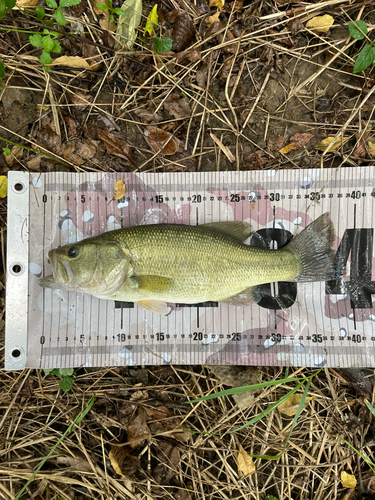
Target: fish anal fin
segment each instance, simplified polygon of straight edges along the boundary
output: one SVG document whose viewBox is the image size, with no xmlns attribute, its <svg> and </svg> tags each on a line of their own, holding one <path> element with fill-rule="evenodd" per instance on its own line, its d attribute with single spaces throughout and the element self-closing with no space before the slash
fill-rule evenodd
<svg viewBox="0 0 375 500">
<path fill-rule="evenodd" d="M 198 227 L 204 227 L 211 230 L 226 234 L 239 241 L 242 242 L 248 238 L 252 232 L 252 227 L 248 222 L 240 221 L 223 221 L 217 222 L 203 224 Z"/>
<path fill-rule="evenodd" d="M 171 288 L 172 284 L 172 279 L 164 277 L 155 275 L 138 275 L 131 278 L 135 288 L 138 288 L 139 290 L 156 293 L 168 292 Z"/>
<path fill-rule="evenodd" d="M 151 312 L 163 315 L 167 315 L 170 312 L 166 302 L 162 301 L 152 300 L 142 300 L 137 302 L 136 303 L 136 304 L 142 307 Z"/>
<path fill-rule="evenodd" d="M 222 301 L 228 304 L 232 305 L 247 306 L 259 301 L 261 297 L 258 291 L 258 287 L 257 286 L 253 287 L 250 287 L 242 291 L 238 294 Z"/>
</svg>

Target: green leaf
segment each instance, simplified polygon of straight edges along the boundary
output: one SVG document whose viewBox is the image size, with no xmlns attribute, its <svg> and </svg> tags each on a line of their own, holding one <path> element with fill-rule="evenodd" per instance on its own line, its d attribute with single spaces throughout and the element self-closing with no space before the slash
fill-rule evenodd
<svg viewBox="0 0 375 500">
<path fill-rule="evenodd" d="M 370 404 L 368 400 L 365 399 L 364 401 L 367 407 L 374 417 L 375 417 L 375 408 Z"/>
<path fill-rule="evenodd" d="M 44 369 L 45 376 L 46 375 L 59 375 L 59 369 Z"/>
<path fill-rule="evenodd" d="M 74 372 L 74 368 L 60 368 L 59 370 L 59 374 L 62 376 L 72 376 Z"/>
<path fill-rule="evenodd" d="M 355 74 L 360 72 L 364 70 L 368 67 L 373 63 L 373 54 L 372 45 L 368 44 L 361 50 L 361 51 L 358 55 L 353 69 L 353 73 Z"/>
<path fill-rule="evenodd" d="M 0 61 L 0 80 L 2 80 L 5 76 L 5 67 L 2 61 Z"/>
<path fill-rule="evenodd" d="M 11 156 L 11 150 L 9 148 L 6 147 L 2 148 L 2 149 L 5 155 L 9 156 L 10 154 Z"/>
<path fill-rule="evenodd" d="M 49 20 L 42 21 L 42 24 L 48 26 L 52 26 L 54 24 L 54 20 L 53 19 L 49 19 Z"/>
<path fill-rule="evenodd" d="M 62 7 L 69 7 L 77 5 L 81 3 L 81 0 L 60 0 L 59 6 Z"/>
<path fill-rule="evenodd" d="M 137 31 L 142 19 L 142 0 L 126 0 L 121 6 L 121 8 L 124 12 L 124 14 L 120 15 L 118 20 L 116 34 L 117 46 L 125 47 L 126 49 L 131 50 L 137 37 Z"/>
<path fill-rule="evenodd" d="M 49 53 L 52 49 L 54 45 L 54 41 L 48 36 L 44 36 L 42 40 L 44 50 Z"/>
<path fill-rule="evenodd" d="M 145 27 L 144 34 L 146 34 L 146 32 L 151 36 L 153 35 L 157 28 L 158 24 L 157 4 L 155 4 L 152 10 L 147 18 Z"/>
<path fill-rule="evenodd" d="M 40 56 L 40 60 L 43 65 L 50 64 L 54 61 L 53 60 L 48 52 L 45 51 L 44 50 Z"/>
<path fill-rule="evenodd" d="M 66 20 L 64 15 L 61 9 L 56 9 L 53 14 L 53 16 L 59 25 L 64 26 L 66 25 Z"/>
<path fill-rule="evenodd" d="M 58 53 L 60 53 L 62 49 L 62 48 L 58 40 L 54 40 L 54 44 L 52 49 L 51 52 Z"/>
<path fill-rule="evenodd" d="M 38 20 L 42 20 L 45 16 L 45 11 L 43 7 L 39 7 L 38 5 L 35 10 L 37 17 Z"/>
<path fill-rule="evenodd" d="M 5 0 L 5 3 L 7 11 L 8 11 L 12 10 L 15 6 L 16 4 L 16 0 Z"/>
<path fill-rule="evenodd" d="M 305 403 L 312 380 L 310 377 L 306 386 L 300 402 L 298 406 L 296 414 L 294 416 L 293 420 L 286 442 L 285 446 L 288 444 L 289 440 L 294 428 L 297 423 L 298 418 L 301 413 L 303 408 L 304 408 Z"/>
<path fill-rule="evenodd" d="M 171 50 L 172 49 L 173 41 L 171 38 L 167 37 L 163 39 L 162 39 L 158 37 L 154 37 L 153 39 L 154 43 L 154 51 L 158 53 L 163 53 Z"/>
<path fill-rule="evenodd" d="M 61 381 L 60 380 L 59 387 L 65 392 L 69 392 L 71 389 L 74 383 L 73 379 L 67 376 L 64 376 Z"/>
<path fill-rule="evenodd" d="M 51 8 L 56 9 L 58 6 L 56 0 L 46 0 L 46 3 L 49 8 Z"/>
<path fill-rule="evenodd" d="M 368 33 L 367 26 L 366 22 L 359 20 L 357 21 L 349 21 L 348 26 L 350 34 L 354 39 L 361 40 L 365 38 L 365 34 L 367 34 Z"/>
<path fill-rule="evenodd" d="M 96 5 L 95 3 L 96 7 L 102 10 L 106 10 L 110 8 L 105 4 L 101 3 L 96 3 Z"/>
<path fill-rule="evenodd" d="M 6 8 L 5 0 L 0 0 L 0 21 L 1 21 L 6 12 L 7 9 Z"/>
<path fill-rule="evenodd" d="M 121 15 L 125 15 L 126 13 L 123 9 L 119 8 L 115 8 L 114 10 L 113 8 L 113 13 L 114 13 L 120 16 Z"/>
<path fill-rule="evenodd" d="M 43 39 L 41 35 L 39 34 L 34 34 L 36 35 L 31 35 L 29 38 L 30 43 L 35 47 L 42 47 L 43 45 Z"/>
</svg>

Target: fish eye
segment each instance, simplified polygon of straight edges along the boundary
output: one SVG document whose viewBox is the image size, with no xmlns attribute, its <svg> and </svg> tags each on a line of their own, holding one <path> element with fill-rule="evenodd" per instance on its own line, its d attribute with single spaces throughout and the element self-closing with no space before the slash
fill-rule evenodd
<svg viewBox="0 0 375 500">
<path fill-rule="evenodd" d="M 78 248 L 74 247 L 73 247 L 69 249 L 67 253 L 69 257 L 73 258 L 77 257 L 79 252 Z"/>
</svg>

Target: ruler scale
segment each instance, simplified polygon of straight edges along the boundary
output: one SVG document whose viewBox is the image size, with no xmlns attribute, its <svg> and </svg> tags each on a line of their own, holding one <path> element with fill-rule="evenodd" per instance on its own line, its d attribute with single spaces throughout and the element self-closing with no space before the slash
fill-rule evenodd
<svg viewBox="0 0 375 500">
<path fill-rule="evenodd" d="M 8 215 L 6 348 L 5 369 L 72 367 L 176 363 L 187 364 L 291 365 L 300 366 L 375 366 L 375 311 L 372 306 L 375 289 L 373 225 L 375 213 L 374 199 L 375 193 L 374 167 L 351 167 L 338 169 L 285 170 L 151 174 L 117 173 L 57 173 L 32 174 L 17 172 L 9 172 Z M 215 221 L 247 220 L 255 231 L 246 243 L 273 248 L 281 247 L 297 232 L 328 210 L 336 230 L 334 269 L 347 270 L 344 278 L 316 283 L 280 283 L 259 286 L 261 298 L 258 303 L 243 307 L 213 302 L 190 304 L 170 304 L 170 312 L 166 317 L 151 313 L 131 303 L 103 301 L 88 295 L 40 288 L 38 278 L 52 273 L 47 257 L 50 249 L 108 231 L 140 224 L 168 223 L 197 225 Z M 125 196 L 121 200 L 113 201 L 113 186 L 122 176 L 126 186 Z"/>
</svg>

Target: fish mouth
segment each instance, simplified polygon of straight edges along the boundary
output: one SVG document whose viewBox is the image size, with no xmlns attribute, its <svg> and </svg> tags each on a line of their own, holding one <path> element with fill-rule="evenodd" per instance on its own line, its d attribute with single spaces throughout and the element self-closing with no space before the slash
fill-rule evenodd
<svg viewBox="0 0 375 500">
<path fill-rule="evenodd" d="M 53 250 L 49 252 L 49 259 L 51 264 L 52 270 L 52 274 L 54 283 L 60 285 L 67 285 L 72 282 L 74 277 L 73 272 L 68 262 L 58 256 L 56 252 Z"/>
</svg>

